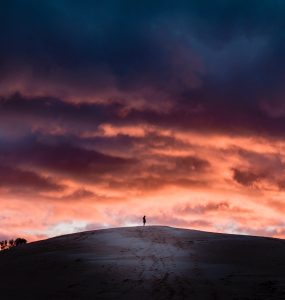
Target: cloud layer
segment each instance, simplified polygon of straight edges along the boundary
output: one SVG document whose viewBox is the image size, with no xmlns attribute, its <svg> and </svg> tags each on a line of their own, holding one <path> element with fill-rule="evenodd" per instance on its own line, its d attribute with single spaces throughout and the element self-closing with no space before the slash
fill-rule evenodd
<svg viewBox="0 0 285 300">
<path fill-rule="evenodd" d="M 285 150 L 284 55 L 285 41 L 281 30 L 284 26 L 285 5 L 280 1 L 215 1 L 175 1 L 144 1 L 144 5 L 130 1 L 80 2 L 60 0 L 41 3 L 32 0 L 20 1 L 14 0 L 0 5 L 0 64 L 0 203 L 1 237 L 22 235 L 31 240 L 72 231 L 103 227 L 139 224 L 141 216 L 147 214 L 149 222 L 217 231 L 285 237 L 283 217 L 285 209 L 284 198 L 285 176 L 284 172 Z"/>
</svg>

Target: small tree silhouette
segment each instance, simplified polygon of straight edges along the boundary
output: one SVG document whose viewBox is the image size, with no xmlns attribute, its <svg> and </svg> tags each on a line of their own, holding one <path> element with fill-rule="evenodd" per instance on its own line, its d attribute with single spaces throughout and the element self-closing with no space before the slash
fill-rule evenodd
<svg viewBox="0 0 285 300">
<path fill-rule="evenodd" d="M 5 248 L 5 246 L 4 241 L 1 241 L 0 244 L 0 250 L 4 250 Z"/>
<path fill-rule="evenodd" d="M 14 243 L 15 243 L 15 246 L 22 245 L 22 244 L 26 244 L 27 242 L 27 240 L 23 238 L 17 238 Z"/>
<path fill-rule="evenodd" d="M 16 240 L 10 239 L 12 240 L 7 241 L 9 240 L 0 241 L 0 251 L 5 250 L 7 250 L 19 245 L 26 244 L 27 242 L 27 240 L 23 238 L 17 238 Z"/>
</svg>

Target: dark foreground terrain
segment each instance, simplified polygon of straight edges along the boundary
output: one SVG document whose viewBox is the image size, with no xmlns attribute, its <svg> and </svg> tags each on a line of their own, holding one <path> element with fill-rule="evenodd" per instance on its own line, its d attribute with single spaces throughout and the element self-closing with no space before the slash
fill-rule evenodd
<svg viewBox="0 0 285 300">
<path fill-rule="evenodd" d="M 145 299 L 219 299 L 232 300 L 285 299 L 285 240 L 244 236 L 208 233 L 198 231 L 157 226 L 149 226 L 101 230 L 72 234 L 17 247 L 5 252 L 0 252 L 0 294 L 3 299 L 128 299 L 134 300 Z"/>
</svg>

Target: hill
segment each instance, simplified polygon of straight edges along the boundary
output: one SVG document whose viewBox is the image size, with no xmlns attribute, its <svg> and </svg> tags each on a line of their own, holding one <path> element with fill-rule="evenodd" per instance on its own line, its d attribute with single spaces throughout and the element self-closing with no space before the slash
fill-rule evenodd
<svg viewBox="0 0 285 300">
<path fill-rule="evenodd" d="M 263 299 L 285 299 L 285 240 L 258 237 L 212 233 L 160 226 L 148 226 L 146 227 L 131 227 L 100 230 L 72 234 L 49 239 L 17 247 L 0 253 L 0 268 L 1 296 L 5 299 L 134 299 L 210 299 L 240 300 Z"/>
</svg>

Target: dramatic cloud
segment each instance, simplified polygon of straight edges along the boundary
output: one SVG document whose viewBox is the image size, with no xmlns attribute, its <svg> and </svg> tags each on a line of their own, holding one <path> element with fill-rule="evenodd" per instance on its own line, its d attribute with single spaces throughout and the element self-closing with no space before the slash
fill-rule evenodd
<svg viewBox="0 0 285 300">
<path fill-rule="evenodd" d="M 237 169 L 233 169 L 234 174 L 233 177 L 237 182 L 245 186 L 251 186 L 256 182 L 261 179 L 265 177 L 265 175 L 263 174 L 257 174 L 250 171 L 242 171 Z"/>
<path fill-rule="evenodd" d="M 54 191 L 62 190 L 63 186 L 55 182 L 52 178 L 41 176 L 34 172 L 25 170 L 18 169 L 8 166 L 0 164 L 0 188 L 11 188 L 14 190 L 23 189 L 29 189 L 29 190 L 33 189 L 35 192 L 39 190 L 47 191 L 51 191 L 56 190 Z"/>
<path fill-rule="evenodd" d="M 284 95 L 285 61 L 284 57 L 285 41 L 282 31 L 285 24 L 285 5 L 280 1 L 199 1 L 127 1 L 81 2 L 61 0 L 40 1 L 30 0 L 12 0 L 0 4 L 0 203 L 1 237 L 12 237 L 21 235 L 31 240 L 79 230 L 115 226 L 140 224 L 140 217 L 146 213 L 148 222 L 207 230 L 284 237 L 285 185 L 285 108 Z"/>
<path fill-rule="evenodd" d="M 249 212 L 249 210 L 242 208 L 231 206 L 228 202 L 224 201 L 224 202 L 213 203 L 209 203 L 191 206 L 187 205 L 183 207 L 176 209 L 176 213 L 177 212 L 181 214 L 204 214 L 209 212 L 213 212 L 217 213 L 222 212 L 230 212 L 234 213 L 235 212 L 240 213 L 244 213 Z"/>
</svg>

